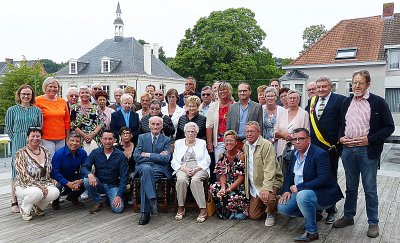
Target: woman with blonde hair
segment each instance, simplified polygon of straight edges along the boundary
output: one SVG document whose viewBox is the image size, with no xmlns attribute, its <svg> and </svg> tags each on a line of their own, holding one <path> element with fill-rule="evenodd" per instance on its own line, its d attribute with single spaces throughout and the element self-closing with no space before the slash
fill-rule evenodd
<svg viewBox="0 0 400 243">
<path fill-rule="evenodd" d="M 42 128 L 43 134 L 42 139 L 42 143 L 49 151 L 51 158 L 57 149 L 65 145 L 65 140 L 70 130 L 70 113 L 67 104 L 65 100 L 59 96 L 60 83 L 56 78 L 52 77 L 47 77 L 43 83 L 42 88 L 44 95 L 39 96 L 34 100 L 36 100 L 35 105 L 41 109 L 43 116 L 43 124 Z"/>
</svg>

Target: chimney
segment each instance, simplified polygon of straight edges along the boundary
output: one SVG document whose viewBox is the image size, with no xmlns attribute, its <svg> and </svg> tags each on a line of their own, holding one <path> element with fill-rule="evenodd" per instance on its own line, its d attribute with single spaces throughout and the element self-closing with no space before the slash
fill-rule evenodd
<svg viewBox="0 0 400 243">
<path fill-rule="evenodd" d="M 385 3 L 383 4 L 383 8 L 382 19 L 391 19 L 395 16 L 393 15 L 394 13 L 394 4 L 393 2 L 391 3 Z"/>
<path fill-rule="evenodd" d="M 151 74 L 151 65 L 152 67 L 151 60 L 151 48 L 150 44 L 147 44 L 147 43 L 143 45 L 144 51 L 144 70 L 147 74 Z"/>
<path fill-rule="evenodd" d="M 158 60 L 159 58 L 159 44 L 157 43 L 153 43 L 153 54 Z"/>
<path fill-rule="evenodd" d="M 13 64 L 13 59 L 11 58 L 5 58 L 5 62 L 8 63 Z"/>
</svg>

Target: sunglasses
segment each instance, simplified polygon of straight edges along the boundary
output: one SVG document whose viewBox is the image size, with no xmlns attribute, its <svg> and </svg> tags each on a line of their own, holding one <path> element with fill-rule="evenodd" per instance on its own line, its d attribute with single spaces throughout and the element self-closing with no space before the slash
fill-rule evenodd
<svg viewBox="0 0 400 243">
<path fill-rule="evenodd" d="M 153 95 L 158 96 L 162 96 L 164 94 L 156 93 Z"/>
<path fill-rule="evenodd" d="M 211 96 L 211 94 L 207 93 L 203 93 L 202 96 Z"/>
</svg>

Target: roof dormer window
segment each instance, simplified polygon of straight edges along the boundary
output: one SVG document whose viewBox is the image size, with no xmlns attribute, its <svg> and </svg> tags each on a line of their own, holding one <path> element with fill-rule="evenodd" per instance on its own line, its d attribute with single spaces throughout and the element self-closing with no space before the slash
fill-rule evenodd
<svg viewBox="0 0 400 243">
<path fill-rule="evenodd" d="M 69 64 L 69 74 L 76 74 L 78 73 L 77 68 L 77 62 L 75 61 L 70 61 Z"/>
<path fill-rule="evenodd" d="M 103 59 L 101 63 L 101 68 L 102 66 L 101 71 L 103 73 L 109 73 L 110 71 L 110 59 Z"/>
<path fill-rule="evenodd" d="M 337 60 L 346 59 L 355 59 L 356 57 L 357 52 L 357 48 L 346 48 L 342 49 L 338 49 L 336 55 L 335 59 Z"/>
</svg>

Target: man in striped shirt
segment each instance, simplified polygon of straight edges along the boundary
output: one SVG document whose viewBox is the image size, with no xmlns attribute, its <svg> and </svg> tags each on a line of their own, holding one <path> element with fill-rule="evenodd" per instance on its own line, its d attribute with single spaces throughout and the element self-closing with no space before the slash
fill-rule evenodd
<svg viewBox="0 0 400 243">
<path fill-rule="evenodd" d="M 381 97 L 371 93 L 367 90 L 371 85 L 371 78 L 369 72 L 364 70 L 353 73 L 352 86 L 354 96 L 346 98 L 343 103 L 342 110 L 342 124 L 339 130 L 340 143 L 343 144 L 342 161 L 345 170 L 346 182 L 346 198 L 344 208 L 344 216 L 332 225 L 336 228 L 342 228 L 354 224 L 354 216 L 356 215 L 358 192 L 359 179 L 361 175 L 365 196 L 366 208 L 369 227 L 367 233 L 368 237 L 374 238 L 379 236 L 378 217 L 377 173 L 378 164 L 385 139 L 391 135 L 394 131 L 394 122 L 388 106 L 385 100 Z"/>
</svg>

